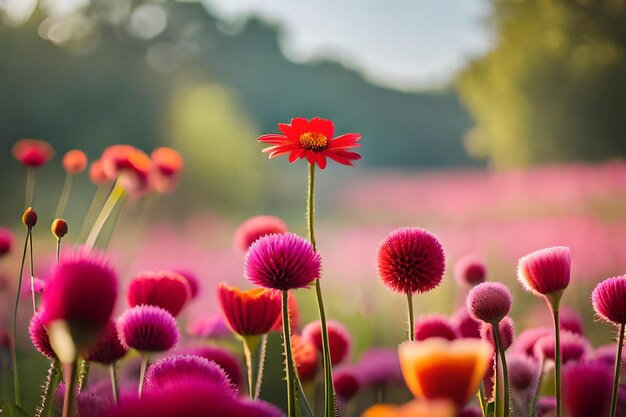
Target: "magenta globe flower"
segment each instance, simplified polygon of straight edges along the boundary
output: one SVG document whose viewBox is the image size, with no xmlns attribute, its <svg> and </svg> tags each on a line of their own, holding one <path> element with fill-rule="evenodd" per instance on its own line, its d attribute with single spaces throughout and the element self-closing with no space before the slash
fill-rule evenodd
<svg viewBox="0 0 626 417">
<path fill-rule="evenodd" d="M 228 350 L 215 346 L 199 346 L 180 350 L 176 352 L 179 355 L 190 355 L 202 357 L 217 364 L 223 369 L 233 386 L 238 387 L 242 384 L 243 380 L 241 365 L 238 358 Z"/>
<path fill-rule="evenodd" d="M 555 296 L 563 291 L 568 286 L 570 281 L 571 259 L 570 249 L 567 247 L 554 247 L 537 251 L 523 257 L 519 260 L 518 269 L 518 280 L 525 289 L 537 295 L 544 296 Z"/>
<path fill-rule="evenodd" d="M 611 369 L 603 364 L 590 362 L 592 363 L 580 363 L 567 366 L 564 370 L 564 400 L 571 417 L 604 417 L 608 415 L 610 406 L 612 378 L 612 374 Z"/>
<path fill-rule="evenodd" d="M 446 316 L 435 314 L 430 314 L 417 319 L 415 326 L 415 340 L 419 341 L 429 339 L 427 338 L 439 337 L 451 341 L 456 339 L 459 337 L 457 331 Z"/>
<path fill-rule="evenodd" d="M 56 360 L 56 355 L 50 343 L 49 337 L 45 325 L 45 309 L 41 306 L 30 320 L 29 331 L 30 338 L 35 348 L 44 356 L 52 360 Z"/>
<path fill-rule="evenodd" d="M 474 286 L 486 281 L 487 277 L 487 268 L 484 262 L 476 256 L 468 255 L 461 258 L 455 263 L 454 276 L 456 280 L 460 285 L 469 286 Z"/>
<path fill-rule="evenodd" d="M 141 352 L 157 352 L 166 351 L 172 348 L 177 344 L 179 336 L 177 325 L 173 316 L 166 310 L 162 308 L 154 306 L 142 305 L 127 310 L 119 319 L 117 323 L 117 328 L 120 340 L 124 346 L 134 349 Z"/>
<path fill-rule="evenodd" d="M 349 368 L 342 368 L 333 375 L 333 382 L 338 398 L 345 402 L 348 401 L 358 393 L 362 384 L 356 372 Z"/>
<path fill-rule="evenodd" d="M 339 364 L 348 358 L 351 346 L 351 338 L 349 330 L 342 324 L 334 320 L 329 320 L 327 323 L 331 362 L 332 366 Z M 302 336 L 314 344 L 318 351 L 322 353 L 323 349 L 322 342 L 322 333 L 320 321 L 314 321 L 305 326 L 302 331 Z"/>
<path fill-rule="evenodd" d="M 321 257 L 313 248 L 312 243 L 294 234 L 286 233 L 267 235 L 258 239 L 251 245 L 245 258 L 244 275 L 252 284 L 266 288 L 283 291 L 300 288 L 305 288 L 321 275 Z"/>
<path fill-rule="evenodd" d="M 512 304 L 512 297 L 509 289 L 504 284 L 495 282 L 486 282 L 478 285 L 471 290 L 468 295 L 466 300 L 467 310 L 470 315 L 476 320 L 482 321 L 486 323 L 493 324 L 500 322 L 509 312 Z"/>
<path fill-rule="evenodd" d="M 451 321 L 455 328 L 457 333 L 463 338 L 481 338 L 480 334 L 481 322 L 476 320 L 470 316 L 465 305 L 457 310 L 453 316 Z"/>
<path fill-rule="evenodd" d="M 98 340 L 90 349 L 86 357 L 87 361 L 96 362 L 106 365 L 110 365 L 113 364 L 124 357 L 128 351 L 128 347 L 122 344 L 120 340 L 116 324 L 115 322 L 111 320 Z"/>
</svg>

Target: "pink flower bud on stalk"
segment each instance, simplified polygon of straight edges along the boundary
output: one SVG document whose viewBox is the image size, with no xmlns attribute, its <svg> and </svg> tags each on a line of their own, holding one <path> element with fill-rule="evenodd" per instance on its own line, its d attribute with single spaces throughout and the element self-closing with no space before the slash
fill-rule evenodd
<svg viewBox="0 0 626 417">
<path fill-rule="evenodd" d="M 11 230 L 7 228 L 0 227 L 0 258 L 8 254 L 11 250 L 13 246 L 13 234 Z"/>
<path fill-rule="evenodd" d="M 500 332 L 500 323 L 506 316 L 510 310 L 512 302 L 512 297 L 509 289 L 503 284 L 495 282 L 486 282 L 476 286 L 469 292 L 466 302 L 468 313 L 474 318 L 487 324 L 492 328 L 496 349 L 496 354 L 495 361 L 497 370 L 499 363 L 502 370 L 503 385 L 503 398 L 499 398 L 497 386 L 500 385 L 499 377 L 495 378 L 496 383 L 494 388 L 495 396 L 495 403 L 496 415 L 500 415 L 500 409 L 505 417 L 510 416 L 510 397 L 508 377 L 508 371 L 506 362 L 505 349 Z M 512 322 L 510 326 L 512 336 Z"/>
<path fill-rule="evenodd" d="M 469 255 L 459 259 L 455 264 L 454 275 L 456 280 L 459 284 L 472 287 L 486 281 L 487 273 L 487 268 L 484 262 L 475 256 Z"/>
<path fill-rule="evenodd" d="M 250 218 L 243 222 L 237 229 L 234 235 L 233 242 L 233 247 L 239 251 L 245 254 L 250 246 L 259 238 L 271 234 L 282 234 L 288 232 L 287 224 L 278 217 L 266 215 L 261 215 Z"/>
<path fill-rule="evenodd" d="M 88 162 L 87 157 L 84 152 L 75 149 L 68 152 L 64 155 L 62 162 L 63 167 L 66 172 L 65 180 L 62 192 L 60 196 L 55 215 L 55 217 L 63 217 L 71 191 L 74 176 L 79 174 L 85 170 Z"/>
<path fill-rule="evenodd" d="M 536 295 L 544 297 L 553 315 L 555 342 L 555 377 L 556 417 L 562 417 L 561 380 L 561 370 L 562 366 L 561 355 L 559 308 L 561 298 L 570 281 L 571 261 L 571 255 L 569 247 L 553 247 L 534 252 L 521 258 L 518 265 L 518 280 L 526 290 Z"/>
<path fill-rule="evenodd" d="M 415 325 L 415 340 L 419 341 L 435 337 L 439 337 L 451 341 L 456 339 L 459 337 L 456 330 L 445 315 L 431 314 L 418 318 Z"/>
<path fill-rule="evenodd" d="M 334 366 L 341 363 L 349 357 L 351 345 L 351 338 L 349 330 L 342 324 L 330 319 L 327 323 L 328 329 L 329 343 L 331 360 L 331 364 Z M 323 352 L 321 329 L 321 322 L 315 321 L 304 327 L 302 331 L 302 336 L 306 339 L 313 343 L 319 352 Z"/>
<path fill-rule="evenodd" d="M 626 324 L 626 275 L 616 277 L 608 278 L 597 285 L 592 294 L 592 301 L 593 307 L 598 317 L 609 323 L 619 327 L 619 334 L 618 339 L 611 401 L 610 406 L 610 417 L 616 417 L 618 393 L 622 355 L 623 342 Z"/>
</svg>

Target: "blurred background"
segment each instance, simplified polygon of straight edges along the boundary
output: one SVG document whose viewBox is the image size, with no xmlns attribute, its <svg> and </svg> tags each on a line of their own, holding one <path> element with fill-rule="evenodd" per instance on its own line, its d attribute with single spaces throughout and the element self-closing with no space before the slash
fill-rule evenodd
<svg viewBox="0 0 626 417">
<path fill-rule="evenodd" d="M 126 142 L 149 152 L 160 145 L 179 149 L 187 164 L 177 193 L 161 199 L 138 226 L 132 201 L 122 213 L 110 250 L 119 255 L 121 272 L 126 278 L 143 269 L 183 267 L 198 274 L 204 282 L 203 297 L 188 310 L 189 318 L 217 312 L 213 288 L 220 280 L 242 285 L 242 256 L 232 249 L 232 234 L 242 220 L 259 213 L 282 216 L 293 231 L 305 235 L 305 162 L 290 165 L 284 157 L 268 162 L 256 136 L 277 131 L 276 125 L 297 116 L 331 118 L 338 133 L 361 132 L 363 159 L 353 168 L 331 165 L 318 176 L 318 243 L 324 259 L 324 289 L 328 293 L 330 316 L 347 323 L 355 335 L 354 358 L 369 345 L 395 345 L 405 332 L 404 314 L 395 295 L 384 292 L 376 276 L 374 256 L 378 244 L 395 226 L 423 226 L 440 237 L 446 251 L 449 272 L 459 256 L 473 253 L 488 261 L 490 279 L 508 282 L 518 295 L 514 316 L 542 303 L 521 292 L 515 280 L 517 259 L 532 250 L 555 245 L 572 246 L 574 288 L 564 299 L 586 317 L 590 335 L 598 345 L 611 339 L 605 328 L 592 324 L 589 290 L 601 279 L 626 272 L 626 76 L 626 2 L 622 0 L 450 0 L 398 1 L 211 0 L 199 1 L 131 0 L 0 0 L 0 184 L 5 197 L 0 209 L 4 226 L 19 227 L 25 172 L 9 152 L 14 141 L 29 136 L 49 141 L 57 150 L 57 158 L 37 173 L 36 205 L 44 225 L 51 220 L 64 180 L 58 157 L 71 148 L 80 148 L 95 160 L 106 146 Z M 448 272 L 443 288 L 419 298 L 417 312 L 452 313 L 464 298 Z M 85 176 L 77 179 L 67 215 L 70 225 L 81 223 L 95 189 Z M 45 226 L 35 232 L 39 253 L 52 259 L 54 246 Z M 305 322 L 316 318 L 313 293 L 298 294 Z M 369 326 L 373 313 L 395 324 L 380 329 Z M 537 317 L 525 314 L 517 323 L 521 330 Z"/>
</svg>

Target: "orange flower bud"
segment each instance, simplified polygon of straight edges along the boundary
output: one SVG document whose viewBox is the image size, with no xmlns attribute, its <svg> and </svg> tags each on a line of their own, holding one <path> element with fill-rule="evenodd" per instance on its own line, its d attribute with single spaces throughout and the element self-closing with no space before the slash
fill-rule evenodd
<svg viewBox="0 0 626 417">
<path fill-rule="evenodd" d="M 22 221 L 25 226 L 29 228 L 33 228 L 36 225 L 37 221 L 37 214 L 35 210 L 31 207 L 28 207 L 25 211 L 22 217 Z"/>
<path fill-rule="evenodd" d="M 52 222 L 51 229 L 52 234 L 59 240 L 66 236 L 68 232 L 68 225 L 67 223 L 64 219 L 58 218 Z"/>
<path fill-rule="evenodd" d="M 86 155 L 83 151 L 74 149 L 76 150 L 71 150 L 64 155 L 62 163 L 64 169 L 67 172 L 74 175 L 83 172 L 87 166 L 88 161 Z"/>
</svg>

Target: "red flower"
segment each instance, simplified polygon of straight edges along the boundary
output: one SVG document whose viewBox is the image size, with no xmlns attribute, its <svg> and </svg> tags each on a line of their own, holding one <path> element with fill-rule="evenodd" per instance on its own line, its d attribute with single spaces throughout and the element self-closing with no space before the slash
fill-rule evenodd
<svg viewBox="0 0 626 417">
<path fill-rule="evenodd" d="M 222 282 L 218 287 L 218 298 L 225 317 L 231 329 L 236 333 L 243 336 L 252 336 L 265 334 L 272 330 L 272 328 L 281 313 L 281 305 L 280 298 L 275 296 L 269 289 L 258 288 L 242 291 L 235 287 L 230 287 Z"/>
<path fill-rule="evenodd" d="M 279 123 L 278 128 L 284 134 L 269 134 L 259 137 L 258 141 L 274 145 L 263 150 L 264 153 L 268 153 L 271 158 L 289 153 L 289 161 L 292 163 L 299 159 L 306 158 L 310 164 L 316 164 L 323 170 L 327 165 L 326 157 L 345 165 L 353 166 L 352 161 L 361 159 L 360 155 L 348 150 L 360 146 L 358 142 L 361 136 L 357 133 L 349 133 L 333 138 L 334 132 L 334 126 L 332 121 L 316 117 L 310 120 L 303 118 L 292 118 L 291 124 Z"/>
<path fill-rule="evenodd" d="M 175 317 L 177 316 L 190 298 L 191 293 L 188 282 L 184 277 L 177 273 L 161 271 L 159 272 L 142 272 L 132 279 L 127 292 L 127 299 L 130 307 L 134 307 L 140 305 L 151 305 L 163 308 Z"/>
<path fill-rule="evenodd" d="M 316 374 L 318 362 L 318 354 L 317 349 L 313 343 L 307 339 L 299 335 L 291 335 L 291 344 L 293 352 L 293 355 L 299 377 L 302 381 L 311 380 Z"/>
<path fill-rule="evenodd" d="M 36 139 L 21 139 L 12 147 L 12 153 L 17 160 L 28 167 L 35 168 L 42 166 L 52 158 L 54 154 L 54 150 L 51 145 L 44 141 Z"/>
<path fill-rule="evenodd" d="M 331 363 L 333 366 L 340 363 L 349 357 L 351 345 L 351 337 L 347 328 L 342 324 L 334 320 L 328 320 L 327 325 Z M 323 352 L 322 331 L 320 321 L 314 321 L 305 326 L 301 335 L 315 345 L 319 352 Z"/>
<path fill-rule="evenodd" d="M 62 162 L 63 167 L 65 171 L 69 173 L 74 175 L 78 174 L 82 172 L 86 169 L 88 162 L 87 156 L 84 152 L 80 150 L 75 149 L 67 152 L 64 156 Z"/>
</svg>

